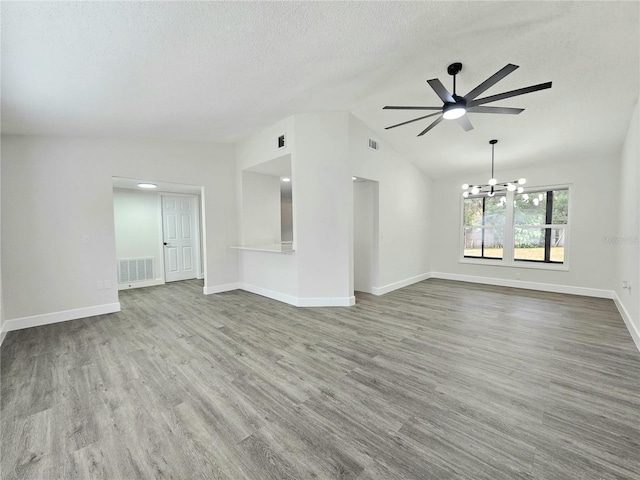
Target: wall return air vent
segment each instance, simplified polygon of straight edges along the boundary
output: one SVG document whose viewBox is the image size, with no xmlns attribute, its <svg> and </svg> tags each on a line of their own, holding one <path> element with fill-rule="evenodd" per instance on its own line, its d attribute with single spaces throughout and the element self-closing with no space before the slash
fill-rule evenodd
<svg viewBox="0 0 640 480">
<path fill-rule="evenodd" d="M 154 258 L 136 258 L 132 259 L 118 259 L 118 284 L 126 284 L 151 280 L 155 279 L 154 268 Z"/>
<path fill-rule="evenodd" d="M 369 147 L 373 149 L 378 150 L 379 148 L 379 143 L 376 141 L 372 139 L 369 139 L 368 144 Z"/>
</svg>

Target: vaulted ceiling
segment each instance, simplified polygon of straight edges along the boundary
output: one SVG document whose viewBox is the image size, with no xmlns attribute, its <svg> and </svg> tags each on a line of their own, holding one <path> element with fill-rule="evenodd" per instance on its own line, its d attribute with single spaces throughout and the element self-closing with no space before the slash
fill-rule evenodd
<svg viewBox="0 0 640 480">
<path fill-rule="evenodd" d="M 490 137 L 500 139 L 499 161 L 503 167 L 597 155 L 608 161 L 619 154 L 639 88 L 640 6 L 638 2 L 448 2 L 2 2 L 2 133 L 234 142 L 290 114 L 317 111 L 349 110 L 379 135 L 434 178 L 464 170 L 488 167 Z M 456 85 L 463 94 L 510 62 L 521 67 L 485 93 L 489 95 L 551 80 L 551 89 L 491 104 L 526 108 L 516 116 L 468 114 L 475 128 L 466 133 L 455 122 L 445 121 L 424 136 L 416 137 L 430 119 L 389 130 L 383 128 L 419 115 L 381 109 L 385 104 L 441 105 L 426 79 L 438 78 L 451 90 L 447 65 L 455 61 L 464 63 Z"/>
</svg>

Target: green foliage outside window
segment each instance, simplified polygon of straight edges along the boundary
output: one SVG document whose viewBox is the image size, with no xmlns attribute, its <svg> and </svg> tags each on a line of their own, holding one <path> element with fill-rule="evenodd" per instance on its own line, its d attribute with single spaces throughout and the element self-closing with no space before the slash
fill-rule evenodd
<svg viewBox="0 0 640 480">
<path fill-rule="evenodd" d="M 532 248 L 545 247 L 545 228 L 520 228 L 527 226 L 543 226 L 549 224 L 559 225 L 567 223 L 568 215 L 568 190 L 555 190 L 552 195 L 552 215 L 551 222 L 547 221 L 547 204 L 550 199 L 546 191 L 525 193 L 516 195 L 514 202 L 514 223 L 516 227 L 514 234 L 515 245 L 519 248 Z M 551 242 L 552 246 L 562 245 L 564 241 L 564 229 L 552 229 L 552 237 Z"/>
</svg>

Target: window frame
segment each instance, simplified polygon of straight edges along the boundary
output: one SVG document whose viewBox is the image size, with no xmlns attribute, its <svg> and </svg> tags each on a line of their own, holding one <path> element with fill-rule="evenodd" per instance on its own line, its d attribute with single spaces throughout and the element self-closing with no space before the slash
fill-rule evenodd
<svg viewBox="0 0 640 480">
<path fill-rule="evenodd" d="M 508 199 L 505 193 L 495 195 L 501 197 L 505 197 L 505 224 L 501 227 L 493 225 L 486 225 L 486 198 L 493 198 L 486 195 L 473 195 L 466 198 L 467 199 L 482 199 L 482 224 L 464 225 L 464 199 L 463 197 L 462 218 L 462 243 L 463 241 L 462 255 L 465 259 L 490 260 L 496 260 L 500 261 L 504 259 L 505 255 L 506 233 L 507 226 L 506 203 Z M 503 235 L 502 258 L 484 256 L 485 246 L 485 234 L 487 230 L 497 230 L 502 227 Z M 464 254 L 465 234 L 465 229 L 468 228 L 474 229 L 478 228 L 482 230 L 481 256 L 467 256 Z"/>
<path fill-rule="evenodd" d="M 514 200 L 516 195 L 542 193 L 546 193 L 545 204 L 545 223 L 536 225 L 526 225 L 516 224 L 515 217 L 516 208 L 514 204 L 514 222 L 513 226 L 514 234 L 514 262 L 528 262 L 540 264 L 545 264 L 564 265 L 564 260 L 561 262 L 551 260 L 551 242 L 552 232 L 555 228 L 564 230 L 565 236 L 565 243 L 567 243 L 567 227 L 569 214 L 567 212 L 567 224 L 556 224 L 552 223 L 553 219 L 553 210 L 554 192 L 567 190 L 567 209 L 568 205 L 569 190 L 564 188 L 556 188 L 552 189 L 540 188 L 541 189 L 526 190 L 520 194 L 514 193 Z M 516 228 L 525 229 L 539 229 L 544 230 L 545 239 L 544 244 L 544 260 L 524 259 L 515 259 L 515 252 L 516 248 L 515 241 L 515 232 Z M 563 254 L 569 249 L 564 245 L 565 252 Z"/>
<path fill-rule="evenodd" d="M 465 197 L 460 194 L 460 211 L 459 224 L 460 228 L 459 239 L 459 263 L 481 265 L 531 269 L 569 271 L 570 249 L 570 225 L 572 217 L 572 184 L 562 184 L 558 185 L 534 186 L 524 188 L 523 193 L 545 192 L 559 190 L 568 190 L 567 223 L 559 225 L 547 224 L 536 227 L 549 229 L 563 227 L 565 236 L 564 263 L 530 260 L 514 260 L 515 246 L 515 227 L 514 219 L 515 209 L 514 204 L 516 192 L 505 192 L 507 200 L 505 216 L 503 259 L 476 257 L 464 257 L 464 203 Z M 478 198 L 484 195 L 471 195 L 465 198 Z"/>
</svg>

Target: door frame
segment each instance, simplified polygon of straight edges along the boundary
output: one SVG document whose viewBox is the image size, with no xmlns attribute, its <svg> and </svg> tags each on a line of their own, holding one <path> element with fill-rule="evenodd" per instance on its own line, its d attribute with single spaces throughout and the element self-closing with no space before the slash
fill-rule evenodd
<svg viewBox="0 0 640 480">
<path fill-rule="evenodd" d="M 204 279 L 203 266 L 202 243 L 201 237 L 202 223 L 200 204 L 202 200 L 202 194 L 189 194 L 166 192 L 157 192 L 160 205 L 160 241 L 163 243 L 162 248 L 163 253 L 162 258 L 162 268 L 163 282 L 167 284 L 166 273 L 164 239 L 164 223 L 163 196 L 180 197 L 186 197 L 190 198 L 194 208 L 195 222 L 194 221 L 195 253 L 195 257 L 194 261 L 197 265 L 196 272 L 196 279 Z"/>
<path fill-rule="evenodd" d="M 364 292 L 373 294 L 379 286 L 379 276 L 380 246 L 379 242 L 380 236 L 379 232 L 380 214 L 380 206 L 379 197 L 380 181 L 357 176 L 357 180 L 352 182 L 352 207 L 351 212 L 352 218 L 351 227 L 352 231 L 351 246 L 351 253 L 352 257 L 351 266 L 351 277 L 353 280 L 353 292 L 362 290 L 356 290 L 355 286 L 356 280 L 356 251 L 355 244 L 356 238 L 355 223 L 356 221 L 355 200 L 357 185 L 365 183 L 371 187 L 372 191 L 371 207 L 372 219 L 372 236 L 369 240 L 371 241 L 370 272 L 369 278 L 370 286 L 370 290 Z"/>
</svg>

